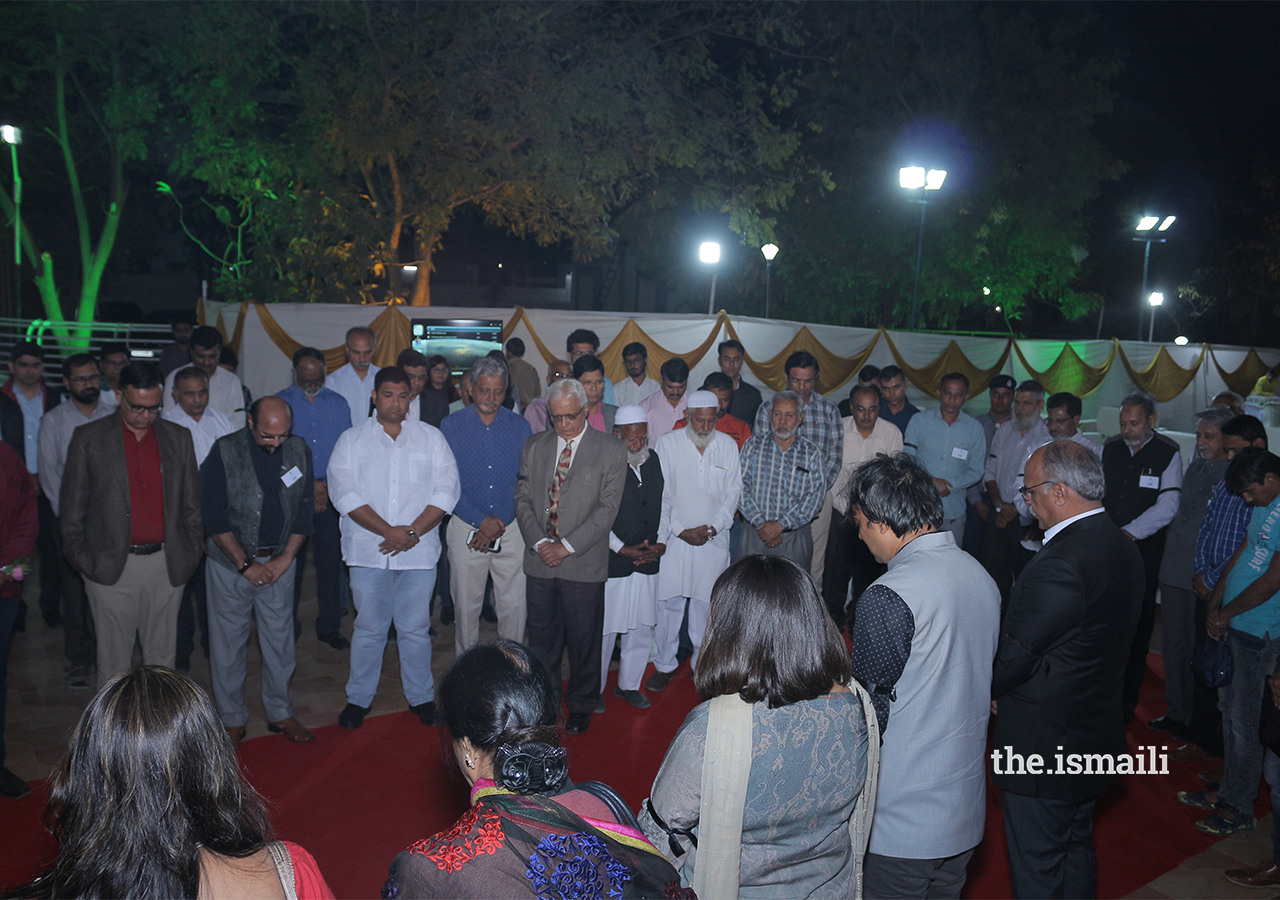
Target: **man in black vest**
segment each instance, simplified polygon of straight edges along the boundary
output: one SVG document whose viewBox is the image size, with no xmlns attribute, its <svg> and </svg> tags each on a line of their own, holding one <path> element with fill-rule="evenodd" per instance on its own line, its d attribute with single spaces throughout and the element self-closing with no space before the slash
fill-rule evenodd
<svg viewBox="0 0 1280 900">
<path fill-rule="evenodd" d="M 1143 392 L 1136 392 L 1125 397 L 1121 404 L 1119 435 L 1110 439 L 1104 446 L 1102 460 L 1106 486 L 1105 509 L 1112 521 L 1136 544 L 1142 559 L 1145 581 L 1142 609 L 1125 673 L 1123 699 L 1126 722 L 1133 717 L 1146 667 L 1146 659 L 1154 626 L 1156 592 L 1167 527 L 1178 512 L 1183 475 L 1183 466 L 1178 445 L 1172 440 L 1156 433 L 1157 413 L 1155 397 Z"/>
<path fill-rule="evenodd" d="M 648 709 L 651 701 L 639 691 L 641 680 L 648 661 L 654 626 L 657 620 L 659 562 L 667 547 L 657 540 L 661 514 L 664 480 L 658 456 L 648 448 L 646 413 L 639 405 L 620 407 L 612 431 L 626 444 L 628 466 L 621 503 L 609 536 L 609 565 L 605 593 L 601 687 L 603 693 L 616 637 L 621 638 L 621 660 L 614 694 L 640 709 Z M 605 712 L 602 698 L 595 712 Z"/>
<path fill-rule="evenodd" d="M 237 747 L 244 737 L 249 713 L 244 701 L 245 664 L 251 619 L 256 616 L 262 660 L 262 700 L 270 730 L 300 744 L 314 741 L 314 735 L 294 718 L 287 688 L 295 667 L 295 641 L 293 623 L 293 589 L 296 573 L 295 556 L 307 536 L 313 533 L 314 485 L 311 452 L 304 439 L 291 435 L 292 411 L 287 402 L 276 396 L 262 397 L 249 408 L 249 426 L 218 439 L 201 467 L 201 504 L 209 562 L 206 568 L 210 638 L 211 677 L 214 696 L 225 727 Z"/>
</svg>

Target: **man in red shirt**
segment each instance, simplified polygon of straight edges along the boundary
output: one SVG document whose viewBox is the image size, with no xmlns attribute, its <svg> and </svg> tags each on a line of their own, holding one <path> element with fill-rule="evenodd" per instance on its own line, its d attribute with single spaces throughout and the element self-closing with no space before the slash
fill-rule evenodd
<svg viewBox="0 0 1280 900">
<path fill-rule="evenodd" d="M 5 755 L 4 734 L 7 661 L 14 624 L 18 616 L 25 572 L 34 553 L 38 529 L 37 492 L 20 455 L 7 444 L 0 442 L 0 796 L 15 799 L 25 796 L 32 791 L 26 782 L 3 766 Z"/>
<path fill-rule="evenodd" d="M 135 362 L 126 366 L 120 375 L 117 414 L 83 425 L 73 431 L 60 490 L 60 523 L 67 559 L 82 573 L 97 632 L 98 685 L 129 666 L 135 637 L 140 638 L 144 664 L 174 666 L 177 616 L 182 590 L 201 559 L 203 534 L 199 500 L 199 477 L 190 430 L 158 418 L 163 402 L 163 382 L 154 364 Z"/>
</svg>

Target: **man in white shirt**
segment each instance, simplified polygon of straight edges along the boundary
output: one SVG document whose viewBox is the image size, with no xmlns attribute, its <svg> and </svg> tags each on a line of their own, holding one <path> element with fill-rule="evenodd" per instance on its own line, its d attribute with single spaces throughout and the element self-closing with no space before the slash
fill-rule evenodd
<svg viewBox="0 0 1280 900">
<path fill-rule="evenodd" d="M 441 431 L 425 423 L 405 420 L 411 391 L 408 375 L 397 367 L 379 370 L 374 381 L 375 414 L 338 438 L 328 464 L 329 498 L 343 516 L 341 524 L 343 558 L 350 568 L 350 582 L 357 613 L 351 645 L 350 674 L 346 689 L 347 703 L 338 718 L 342 728 L 359 728 L 369 711 L 377 689 L 389 626 L 396 626 L 403 689 L 411 710 L 428 726 L 435 723 L 434 684 L 431 670 L 430 605 L 441 547 L 437 526 L 460 498 L 460 483 L 455 459 Z"/>
<path fill-rule="evenodd" d="M 69 400 L 52 408 L 41 417 L 38 435 L 38 480 L 53 514 L 52 533 L 58 564 L 62 619 L 64 624 L 64 652 L 71 667 L 66 676 L 66 685 L 73 690 L 88 690 L 93 675 L 95 641 L 87 599 L 81 577 L 70 565 L 63 551 L 58 517 L 60 508 L 59 497 L 63 471 L 73 431 L 80 425 L 111 415 L 115 407 L 101 397 L 99 364 L 91 354 L 81 353 L 67 358 L 63 365 L 63 381 Z"/>
<path fill-rule="evenodd" d="M 1083 409 L 1080 398 L 1068 392 L 1059 392 L 1049 397 L 1046 403 L 1046 424 L 1050 435 L 1053 439 L 1067 438 L 1088 448 L 1100 459 L 1102 454 L 1102 446 L 1084 436 L 1079 429 L 1079 425 Z"/>
<path fill-rule="evenodd" d="M 327 377 L 327 386 L 345 398 L 351 410 L 351 423 L 354 428 L 371 417 L 369 410 L 369 399 L 374 389 L 375 378 L 380 368 L 371 364 L 376 347 L 376 336 L 372 329 L 364 326 L 358 326 L 348 329 L 345 339 L 345 349 L 348 362 Z"/>
<path fill-rule="evenodd" d="M 204 374 L 208 382 L 208 407 L 220 412 L 239 427 L 244 427 L 246 413 L 245 406 L 245 395 L 239 377 L 218 365 L 223 345 L 221 333 L 211 326 L 199 326 L 193 330 L 190 341 L 191 365 Z M 164 411 L 168 412 L 178 406 L 173 391 L 179 371 L 186 371 L 186 367 L 169 373 L 164 383 Z"/>
<path fill-rule="evenodd" d="M 624 347 L 622 353 L 623 361 L 628 377 L 614 386 L 615 401 L 619 407 L 638 404 L 660 390 L 661 386 L 659 382 L 647 376 L 647 347 L 642 342 L 631 342 Z"/>
<path fill-rule="evenodd" d="M 1044 404 L 1045 389 L 1038 381 L 1026 380 L 1015 388 L 1012 419 L 999 427 L 992 438 L 984 472 L 984 485 L 994 507 L 985 522 L 983 564 L 1000 589 L 1002 602 L 1007 601 L 1014 582 L 1029 558 L 1021 546 L 1023 529 L 1032 523 L 1030 514 L 1020 514 L 1016 501 L 1026 462 L 1032 451 L 1053 439 L 1040 414 Z"/>
<path fill-rule="evenodd" d="M 679 357 L 672 357 L 663 364 L 660 370 L 661 381 L 660 390 L 651 395 L 639 404 L 645 411 L 648 419 L 649 441 L 656 447 L 657 440 L 672 430 L 676 421 L 684 417 L 685 404 L 685 394 L 688 386 L 689 368 L 685 360 Z"/>
<path fill-rule="evenodd" d="M 832 508 L 829 547 L 824 564 L 823 596 L 835 621 L 840 625 L 847 621 L 847 602 L 855 603 L 865 589 L 885 572 L 885 566 L 877 562 L 859 535 L 856 524 L 847 518 L 850 479 L 857 467 L 881 453 L 892 455 L 903 450 L 902 433 L 895 425 L 879 416 L 882 397 L 874 382 L 856 386 L 850 396 L 851 415 L 843 420 L 841 468 L 831 493 Z"/>
<path fill-rule="evenodd" d="M 742 479 L 737 444 L 731 437 L 716 430 L 720 399 L 711 391 L 697 391 L 687 395 L 686 426 L 659 439 L 655 448 L 663 473 L 662 513 L 658 530 L 658 541 L 667 547 L 658 575 L 659 617 L 655 631 L 658 651 L 654 674 L 645 685 L 651 692 L 664 689 L 678 666 L 677 655 L 681 624 L 688 599 L 688 634 L 694 649 L 690 667 L 696 667 L 714 583 L 730 562 L 728 535 L 742 490 Z"/>
</svg>

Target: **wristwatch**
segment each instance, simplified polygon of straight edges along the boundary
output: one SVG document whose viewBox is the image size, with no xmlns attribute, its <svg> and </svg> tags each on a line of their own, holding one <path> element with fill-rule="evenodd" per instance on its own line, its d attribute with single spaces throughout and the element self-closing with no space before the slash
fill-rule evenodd
<svg viewBox="0 0 1280 900">
<path fill-rule="evenodd" d="M 409 536 L 413 538 L 418 539 L 419 537 L 416 533 L 412 528 L 406 528 L 406 532 Z"/>
<path fill-rule="evenodd" d="M 253 557 L 246 557 L 245 561 L 237 570 L 238 574 L 244 575 L 247 571 L 254 563 Z"/>
<path fill-rule="evenodd" d="M 713 540 L 717 535 L 718 533 L 714 526 L 708 526 L 710 536 Z"/>
</svg>

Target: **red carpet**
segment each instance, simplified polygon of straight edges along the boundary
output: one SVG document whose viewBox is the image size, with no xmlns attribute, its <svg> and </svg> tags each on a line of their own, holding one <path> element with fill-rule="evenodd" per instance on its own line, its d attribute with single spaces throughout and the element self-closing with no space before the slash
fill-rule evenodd
<svg viewBox="0 0 1280 900">
<path fill-rule="evenodd" d="M 317 742 L 307 746 L 293 745 L 274 735 L 245 742 L 240 756 L 249 779 L 269 801 L 276 833 L 310 849 L 338 898 L 376 896 L 392 857 L 407 844 L 451 825 L 467 803 L 466 786 L 438 736 L 406 712 L 370 718 L 358 731 L 344 731 L 335 725 L 316 730 Z M 1128 776 L 1112 787 L 1100 800 L 1096 830 L 1100 897 L 1123 897 L 1214 843 L 1192 826 L 1204 814 L 1176 803 L 1175 791 L 1201 789 L 1195 772 L 1209 765 L 1169 763 L 1170 775 Z M 607 714 L 595 717 L 588 733 L 566 738 L 575 780 L 602 780 L 614 786 L 635 809 L 646 797 L 670 739 L 697 700 L 686 666 L 665 691 L 652 695 L 653 707 L 641 713 L 606 690 Z M 0 805 L 0 888 L 13 887 L 33 875 L 51 858 L 56 848 L 38 824 L 45 797 L 39 787 L 29 798 Z M 986 837 L 971 862 L 966 898 L 1010 897 L 998 788 L 989 790 Z M 1161 659 L 1151 656 L 1156 672 L 1146 680 L 1137 719 L 1129 728 L 1129 747 L 1170 744 L 1166 737 L 1137 724 L 1164 712 Z M 1265 797 L 1256 812 L 1263 816 L 1267 807 Z"/>
</svg>

